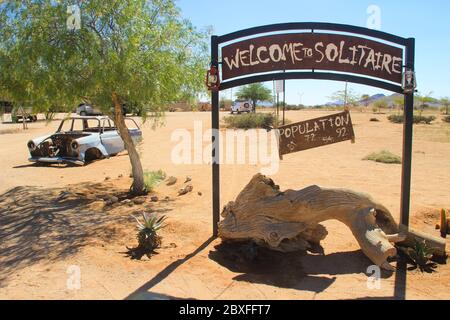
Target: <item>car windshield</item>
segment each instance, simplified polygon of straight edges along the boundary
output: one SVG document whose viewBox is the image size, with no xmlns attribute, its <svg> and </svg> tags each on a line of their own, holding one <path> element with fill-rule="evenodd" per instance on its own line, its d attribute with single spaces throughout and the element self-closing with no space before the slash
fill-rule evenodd
<svg viewBox="0 0 450 320">
<path fill-rule="evenodd" d="M 70 118 L 62 121 L 57 132 L 100 132 L 100 122 L 99 120 L 94 118 L 92 119 L 86 119 Z"/>
</svg>

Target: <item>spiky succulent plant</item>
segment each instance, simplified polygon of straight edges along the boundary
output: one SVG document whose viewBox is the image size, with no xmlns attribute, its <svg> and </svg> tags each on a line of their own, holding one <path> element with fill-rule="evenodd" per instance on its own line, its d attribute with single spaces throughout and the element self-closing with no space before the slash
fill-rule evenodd
<svg viewBox="0 0 450 320">
<path fill-rule="evenodd" d="M 432 250 L 427 244 L 424 240 L 422 241 L 415 239 L 415 244 L 413 248 L 401 248 L 404 253 L 406 254 L 410 261 L 413 266 L 412 270 L 418 268 L 423 272 L 433 272 L 437 265 L 430 260 L 433 258 Z"/>
<path fill-rule="evenodd" d="M 161 243 L 161 237 L 157 233 L 157 231 L 165 227 L 164 221 L 166 220 L 166 216 L 160 216 L 155 213 L 148 213 L 142 212 L 142 223 L 138 218 L 133 216 L 137 222 L 138 230 L 137 238 L 138 242 L 138 247 L 142 250 L 147 253 L 152 253 L 156 248 L 160 247 Z"/>
</svg>

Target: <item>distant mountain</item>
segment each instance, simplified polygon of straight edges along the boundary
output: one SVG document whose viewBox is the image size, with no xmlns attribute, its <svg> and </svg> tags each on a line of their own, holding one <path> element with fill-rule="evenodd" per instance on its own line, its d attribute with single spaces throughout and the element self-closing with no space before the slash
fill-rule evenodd
<svg viewBox="0 0 450 320">
<path fill-rule="evenodd" d="M 369 104 L 373 103 L 378 100 L 386 98 L 387 97 L 383 94 L 380 93 L 378 94 L 373 95 L 366 99 L 363 99 L 357 102 L 360 104 Z"/>
<path fill-rule="evenodd" d="M 330 102 L 329 102 L 324 105 L 329 106 L 342 106 L 344 105 L 344 101 L 342 100 L 336 100 L 338 101 Z"/>
</svg>

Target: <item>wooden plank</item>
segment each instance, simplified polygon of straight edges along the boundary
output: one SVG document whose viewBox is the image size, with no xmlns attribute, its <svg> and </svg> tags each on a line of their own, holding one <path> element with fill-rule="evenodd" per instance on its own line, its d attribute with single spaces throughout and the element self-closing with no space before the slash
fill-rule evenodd
<svg viewBox="0 0 450 320">
<path fill-rule="evenodd" d="M 344 111 L 344 112 L 318 118 L 291 124 L 278 128 L 279 140 L 279 154 L 282 155 L 296 152 L 350 140 L 354 141 L 355 137 L 351 117 L 349 111 Z"/>
</svg>

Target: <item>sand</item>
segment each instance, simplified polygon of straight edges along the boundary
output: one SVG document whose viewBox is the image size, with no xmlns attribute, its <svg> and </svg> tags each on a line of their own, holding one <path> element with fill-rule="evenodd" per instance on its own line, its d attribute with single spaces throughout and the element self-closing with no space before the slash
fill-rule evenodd
<svg viewBox="0 0 450 320">
<path fill-rule="evenodd" d="M 371 263 L 359 249 L 355 239 L 344 225 L 335 221 L 325 222 L 329 235 L 323 243 L 324 255 L 308 253 L 285 256 L 267 254 L 255 266 L 233 258 L 233 249 L 217 250 L 221 240 L 212 238 L 211 193 L 211 170 L 208 164 L 175 165 L 171 160 L 171 152 L 176 143 L 170 140 L 175 129 L 186 129 L 194 133 L 194 120 L 201 121 L 204 130 L 210 128 L 210 113 L 192 113 L 167 113 L 164 126 L 153 131 L 149 122 L 143 125 L 144 142 L 140 149 L 144 170 L 164 170 L 168 176 L 177 176 L 178 182 L 171 187 L 161 183 L 153 194 L 161 200 L 153 204 L 148 196 L 144 204 L 131 207 L 124 204 L 104 209 L 104 197 L 125 194 L 131 182 L 129 160 L 125 153 L 81 167 L 39 166 L 28 163 L 26 143 L 30 138 L 50 133 L 57 128 L 60 121 L 31 123 L 25 132 L 16 124 L 0 124 L 0 299 L 158 299 L 181 298 L 210 299 L 358 299 L 371 298 L 400 299 L 450 299 L 450 267 L 440 264 L 435 273 L 407 272 L 406 290 L 396 274 L 382 273 L 379 288 L 373 288 L 366 272 Z M 367 154 L 385 149 L 401 156 L 403 126 L 389 123 L 384 115 L 374 115 L 370 112 L 353 112 L 352 116 L 357 143 L 345 142 L 285 156 L 277 173 L 271 176 L 283 189 L 298 189 L 311 184 L 352 189 L 367 193 L 390 209 L 395 218 L 399 218 L 401 166 L 381 164 L 362 160 Z M 415 126 L 411 213 L 411 221 L 414 228 L 438 235 L 435 229 L 440 208 L 450 209 L 450 171 L 446 169 L 449 163 L 450 145 L 450 125 L 437 121 L 430 126 L 421 125 Z M 126 247 L 135 245 L 136 226 L 131 214 L 138 214 L 143 210 L 151 210 L 168 215 L 168 227 L 162 231 L 163 247 L 151 259 L 131 260 L 124 254 Z M 261 165 L 222 165 L 221 206 L 232 200 L 259 169 Z M 286 114 L 291 121 L 299 121 L 327 115 L 332 111 L 296 111 Z M 193 193 L 177 197 L 178 190 L 183 187 L 186 176 L 192 177 Z M 80 270 L 81 286 L 70 286 Z M 369 122 L 372 117 L 380 118 L 381 122 Z"/>
</svg>

